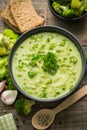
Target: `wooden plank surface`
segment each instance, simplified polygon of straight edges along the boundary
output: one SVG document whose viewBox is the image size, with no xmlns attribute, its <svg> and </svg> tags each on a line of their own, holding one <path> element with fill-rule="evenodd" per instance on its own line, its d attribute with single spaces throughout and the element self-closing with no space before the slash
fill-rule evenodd
<svg viewBox="0 0 87 130">
<path fill-rule="evenodd" d="M 57 115 L 54 122 L 48 130 L 87 130 L 87 96 L 86 96 L 79 101 L 70 107 L 63 111 L 58 114 Z M 54 16 L 53 15 L 49 9 L 47 0 L 32 0 L 33 3 L 35 8 L 39 15 L 42 15 L 40 16 L 45 17 L 46 21 L 45 24 L 48 25 L 54 25 L 62 27 L 68 30 L 74 34 L 77 37 L 84 49 L 85 53 L 87 53 L 87 17 L 86 17 L 81 21 L 79 21 L 75 23 L 70 23 L 62 21 Z M 59 102 L 58 101 L 49 103 L 46 103 L 36 102 L 36 104 L 33 108 L 32 112 L 28 115 L 30 116 L 24 117 L 22 116 L 17 113 L 14 107 L 14 105 L 12 106 L 8 106 L 4 105 L 0 100 L 0 115 L 5 115 L 3 114 L 12 112 L 17 126 L 18 130 L 34 130 L 34 128 L 32 126 L 31 121 L 33 114 L 37 111 L 42 108 L 49 107 L 47 108 L 52 108 L 59 104 Z M 78 88 L 78 89 L 86 84 L 87 84 L 87 66 L 86 68 L 85 74 L 83 78 L 83 79 L 80 84 Z M 0 0 L 0 10 L 7 4 L 8 0 Z M 1 18 L 0 19 L 0 32 L 2 32 L 4 28 L 8 27 L 3 23 L 3 22 Z"/>
</svg>

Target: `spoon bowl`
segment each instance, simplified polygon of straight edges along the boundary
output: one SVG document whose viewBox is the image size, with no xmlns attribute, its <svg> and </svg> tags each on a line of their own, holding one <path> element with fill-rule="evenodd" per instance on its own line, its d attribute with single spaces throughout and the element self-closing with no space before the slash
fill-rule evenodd
<svg viewBox="0 0 87 130">
<path fill-rule="evenodd" d="M 49 127 L 53 122 L 55 118 L 55 114 L 53 110 L 49 109 L 43 109 L 39 111 L 33 116 L 32 120 L 32 124 L 36 129 L 39 128 L 39 130 L 42 130 L 43 128 L 43 130 Z"/>
<path fill-rule="evenodd" d="M 61 103 L 56 107 L 52 109 L 43 109 L 35 113 L 32 119 L 32 123 L 33 127 L 39 130 L 44 130 L 48 128 L 53 122 L 55 118 L 55 115 L 59 112 L 63 110 L 71 105 L 80 99 L 87 94 L 87 85 L 86 85 L 80 89 L 76 92 L 67 98 Z"/>
</svg>

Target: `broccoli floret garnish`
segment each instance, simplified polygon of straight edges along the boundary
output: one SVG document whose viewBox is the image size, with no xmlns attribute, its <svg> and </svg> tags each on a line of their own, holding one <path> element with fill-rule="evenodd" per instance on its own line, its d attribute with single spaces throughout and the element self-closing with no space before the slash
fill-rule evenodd
<svg viewBox="0 0 87 130">
<path fill-rule="evenodd" d="M 35 103 L 35 101 L 31 101 L 24 98 L 19 98 L 21 99 L 17 99 L 15 103 L 15 107 L 17 112 L 21 114 L 26 116 L 27 115 L 31 112 L 32 109 L 31 108 Z"/>
<path fill-rule="evenodd" d="M 56 57 L 55 57 L 54 53 L 50 52 L 48 52 L 46 56 L 45 55 L 44 60 L 42 68 L 45 72 L 47 72 L 52 75 L 56 74 L 57 71 L 59 67 L 57 63 Z"/>
</svg>

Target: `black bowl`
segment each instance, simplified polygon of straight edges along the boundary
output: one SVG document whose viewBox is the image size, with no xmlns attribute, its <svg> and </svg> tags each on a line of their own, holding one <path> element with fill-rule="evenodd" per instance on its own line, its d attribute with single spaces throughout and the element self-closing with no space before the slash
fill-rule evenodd
<svg viewBox="0 0 87 130">
<path fill-rule="evenodd" d="M 52 0 L 48 0 L 48 4 L 51 11 L 54 15 L 55 16 L 60 19 L 68 22 L 73 22 L 77 21 L 75 22 L 82 20 L 87 14 L 87 12 L 84 12 L 81 16 L 73 18 L 66 18 L 61 16 L 53 9 L 52 4 Z"/>
<path fill-rule="evenodd" d="M 21 93 L 27 97 L 35 100 L 40 101 L 46 102 L 59 100 L 64 98 L 71 94 L 73 92 L 75 92 L 73 91 L 77 88 L 83 77 L 85 70 L 86 61 L 84 52 L 79 42 L 73 34 L 66 30 L 62 28 L 55 26 L 42 26 L 35 28 L 27 32 L 20 36 L 20 37 L 14 45 L 10 53 L 9 58 L 9 72 L 12 80 L 14 84 Z M 20 86 L 19 87 L 16 81 L 15 82 L 14 76 L 12 70 L 12 61 L 14 54 L 15 53 L 17 49 L 23 41 L 32 35 L 37 33 L 41 33 L 39 32 L 52 32 L 59 33 L 65 36 L 71 40 L 75 45 L 78 49 L 80 53 L 82 61 L 82 68 L 80 77 L 78 81 L 72 90 L 67 93 L 64 95 L 63 96 L 50 99 L 46 99 L 34 97 L 28 94 L 21 89 Z"/>
</svg>

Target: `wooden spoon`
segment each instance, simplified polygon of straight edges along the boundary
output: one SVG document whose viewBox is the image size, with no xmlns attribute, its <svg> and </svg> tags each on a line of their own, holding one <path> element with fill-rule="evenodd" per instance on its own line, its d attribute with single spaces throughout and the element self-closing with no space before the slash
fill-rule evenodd
<svg viewBox="0 0 87 130">
<path fill-rule="evenodd" d="M 43 130 L 49 127 L 53 122 L 55 118 L 55 115 L 59 112 L 65 109 L 80 99 L 87 94 L 87 85 L 86 85 L 80 89 L 76 92 L 70 96 L 61 103 L 59 104 L 61 105 L 59 105 L 53 109 L 43 109 L 35 113 L 32 119 L 32 123 L 33 127 L 39 130 Z"/>
</svg>

